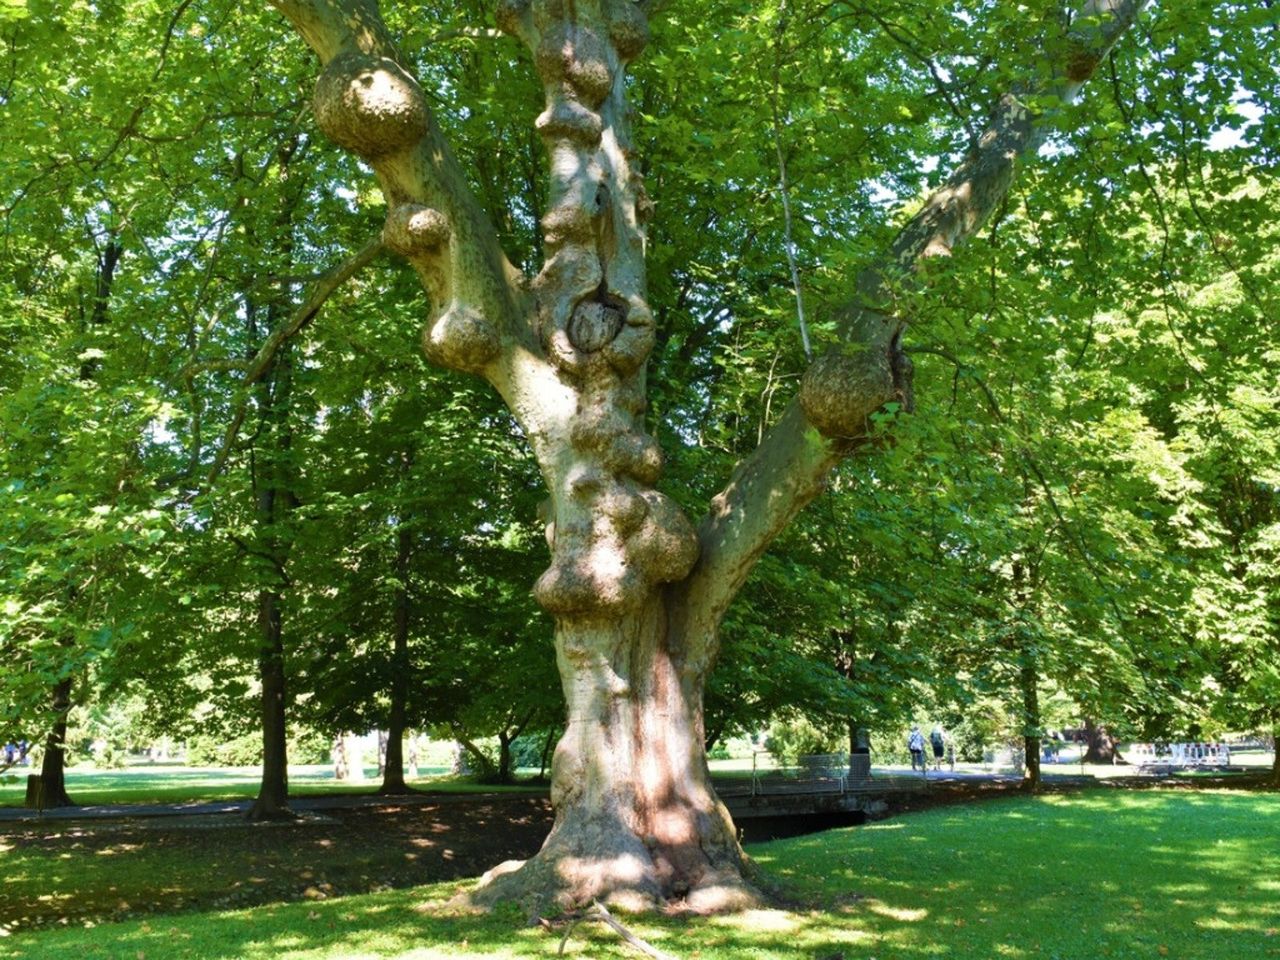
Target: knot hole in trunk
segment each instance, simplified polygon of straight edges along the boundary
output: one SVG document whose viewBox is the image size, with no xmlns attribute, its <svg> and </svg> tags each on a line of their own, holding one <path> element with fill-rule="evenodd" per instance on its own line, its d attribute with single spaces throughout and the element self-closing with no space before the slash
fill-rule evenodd
<svg viewBox="0 0 1280 960">
<path fill-rule="evenodd" d="M 605 292 L 599 292 L 591 299 L 580 302 L 574 309 L 567 331 L 570 341 L 576 349 L 584 353 L 598 352 L 617 337 L 624 324 L 628 307 L 624 301 Z"/>
</svg>

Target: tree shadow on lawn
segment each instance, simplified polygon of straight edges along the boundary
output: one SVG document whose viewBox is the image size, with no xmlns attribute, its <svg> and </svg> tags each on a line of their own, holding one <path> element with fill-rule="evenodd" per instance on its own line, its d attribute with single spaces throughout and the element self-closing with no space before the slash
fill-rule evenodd
<svg viewBox="0 0 1280 960">
<path fill-rule="evenodd" d="M 550 813 L 545 800 L 521 799 L 347 810 L 310 822 L 299 821 L 281 825 L 251 825 L 236 816 L 88 822 L 32 826 L 0 833 L 0 924 L 16 932 L 42 927 L 93 924 L 182 911 L 230 909 L 301 900 L 314 901 L 477 875 L 500 860 L 528 856 L 537 850 L 550 825 Z"/>
<path fill-rule="evenodd" d="M 1221 958 L 1277 958 L 1280 948 L 1280 796 L 1257 794 L 1103 790 L 955 807 L 830 835 L 757 848 L 754 855 L 795 896 L 862 919 L 873 937 L 888 940 L 902 957 L 936 955 L 1086 958 L 1139 955 Z M 906 942 L 893 933 L 913 924 L 917 933 Z"/>
<path fill-rule="evenodd" d="M 751 853 L 789 902 L 789 910 L 762 910 L 716 918 L 641 918 L 626 921 L 637 934 L 678 957 L 714 960 L 761 958 L 920 960 L 997 957 L 1072 960 L 1174 956 L 1183 960 L 1275 960 L 1280 950 L 1280 797 L 1261 795 L 1096 791 L 1077 795 L 1003 800 L 758 846 Z M 555 956 L 562 932 L 529 928 L 515 910 L 484 916 L 450 914 L 440 907 L 460 886 L 447 883 L 432 887 L 230 913 L 164 917 L 84 931 L 67 930 L 0 940 L 0 958 L 200 958 L 204 960 L 346 960 Z M 572 931 L 566 955 L 595 958 L 633 955 L 608 931 L 585 923 Z"/>
</svg>

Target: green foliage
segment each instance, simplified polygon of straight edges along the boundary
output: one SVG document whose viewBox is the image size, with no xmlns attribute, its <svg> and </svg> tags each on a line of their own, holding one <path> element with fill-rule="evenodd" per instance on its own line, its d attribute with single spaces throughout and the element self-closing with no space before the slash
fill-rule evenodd
<svg viewBox="0 0 1280 960">
<path fill-rule="evenodd" d="M 769 728 L 765 742 L 766 749 L 783 764 L 789 766 L 795 765 L 799 756 L 825 754 L 849 749 L 847 735 L 842 739 L 839 733 L 820 729 L 805 717 L 799 717 L 789 721 L 777 720 Z"/>
<path fill-rule="evenodd" d="M 352 160 L 319 139 L 305 110 L 315 66 L 275 13 L 216 0 L 184 5 L 0 1 L 0 128 L 6 132 L 0 196 L 0 734 L 38 740 L 53 722 L 50 688 L 70 677 L 77 702 L 106 718 L 118 703 L 145 703 L 136 728 L 228 744 L 254 741 L 262 597 L 279 597 L 291 711 L 321 733 L 385 728 L 399 693 L 411 724 L 526 745 L 561 718 L 547 622 L 527 593 L 547 554 L 534 520 L 542 485 L 509 414 L 476 383 L 430 371 L 414 350 L 424 294 L 410 273 L 380 260 L 334 296 L 253 391 L 241 388 L 242 364 L 300 299 L 306 278 L 342 260 L 380 230 L 384 200 Z M 1276 12 L 1267 7 L 1196 0 L 1157 8 L 1064 117 L 982 238 L 930 267 L 893 308 L 909 319 L 917 409 L 885 421 L 880 448 L 848 461 L 760 564 L 723 626 L 723 647 L 705 698 L 712 739 L 806 721 L 839 740 L 852 721 L 890 738 L 917 712 L 946 717 L 964 756 L 994 738 L 1055 725 L 1059 707 L 1145 737 L 1280 721 L 1280 397 L 1276 386 L 1277 194 Z M 929 2 L 899 9 L 714 0 L 665 10 L 631 80 L 638 155 L 656 204 L 649 245 L 650 299 L 659 322 L 646 421 L 669 455 L 663 486 L 696 517 L 788 402 L 804 369 L 780 215 L 780 149 L 795 211 L 794 247 L 819 349 L 831 343 L 837 306 L 908 215 L 962 158 L 1019 56 L 1034 62 L 1057 8 Z M 437 116 L 515 263 L 528 270 L 542 258 L 543 149 L 532 129 L 541 91 L 514 41 L 487 37 L 487 4 L 388 4 L 385 13 L 432 95 Z M 238 414 L 245 418 L 216 483 L 206 479 Z M 404 604 L 409 628 L 398 648 L 394 616 Z M 1023 677 L 1043 703 L 1030 708 Z"/>
</svg>

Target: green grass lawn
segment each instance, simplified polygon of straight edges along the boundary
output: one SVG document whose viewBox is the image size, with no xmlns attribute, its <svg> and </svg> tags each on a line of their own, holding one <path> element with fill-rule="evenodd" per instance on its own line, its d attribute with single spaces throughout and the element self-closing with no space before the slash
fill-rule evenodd
<svg viewBox="0 0 1280 960">
<path fill-rule="evenodd" d="M 158 764 L 133 766 L 118 770 L 72 769 L 66 773 L 68 793 L 75 802 L 84 805 L 127 803 L 173 803 L 251 799 L 257 795 L 261 773 L 257 767 L 192 767 Z M 340 782 L 334 779 L 332 767 L 326 765 L 290 766 L 290 792 L 292 796 L 375 793 L 381 783 L 371 767 L 367 770 L 368 778 L 360 783 Z M 493 792 L 530 789 L 528 785 L 502 786 L 480 785 L 471 780 L 450 776 L 446 768 L 418 768 L 422 776 L 408 781 L 417 790 L 440 792 Z M 25 768 L 16 768 L 20 772 L 10 783 L 0 783 L 0 807 L 22 807 L 25 799 Z"/>
<path fill-rule="evenodd" d="M 1183 960 L 1249 960 L 1280 956 L 1280 795 L 1221 791 L 1097 789 L 1078 793 L 1006 799 L 930 811 L 859 827 L 756 846 L 750 852 L 789 907 L 711 919 L 636 919 L 632 929 L 660 948 L 687 960 L 742 958 L 896 960 L 987 958 L 1081 960 L 1171 957 Z M 267 960 L 338 960 L 554 957 L 560 936 L 525 926 L 515 913 L 478 917 L 457 915 L 440 908 L 463 885 L 447 883 L 429 887 L 231 912 L 154 916 L 150 920 L 9 936 L 0 940 L 0 958 Z M 566 956 L 599 958 L 637 956 L 605 928 L 582 924 L 569 940 Z"/>
</svg>

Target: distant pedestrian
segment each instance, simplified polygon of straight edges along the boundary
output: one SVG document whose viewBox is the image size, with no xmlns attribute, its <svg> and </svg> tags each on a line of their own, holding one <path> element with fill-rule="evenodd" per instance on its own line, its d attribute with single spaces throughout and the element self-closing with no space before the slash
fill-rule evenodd
<svg viewBox="0 0 1280 960">
<path fill-rule="evenodd" d="M 925 740 L 919 729 L 918 725 L 912 723 L 907 743 L 912 759 L 912 771 L 919 769 L 923 772 L 927 772 L 925 756 Z"/>
<path fill-rule="evenodd" d="M 945 752 L 945 736 L 942 725 L 935 723 L 932 730 L 929 738 L 934 760 L 935 770 L 940 771 L 942 762 Z"/>
</svg>

